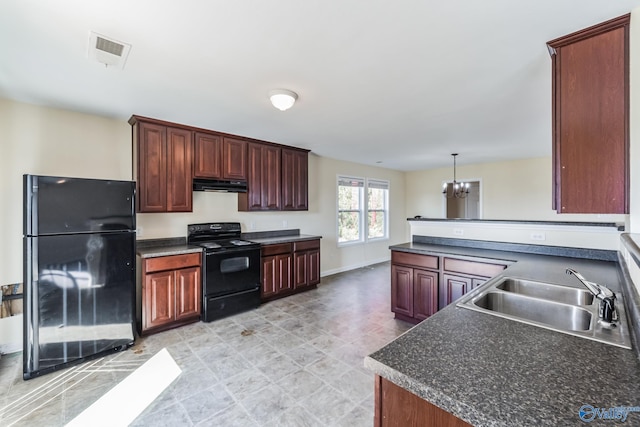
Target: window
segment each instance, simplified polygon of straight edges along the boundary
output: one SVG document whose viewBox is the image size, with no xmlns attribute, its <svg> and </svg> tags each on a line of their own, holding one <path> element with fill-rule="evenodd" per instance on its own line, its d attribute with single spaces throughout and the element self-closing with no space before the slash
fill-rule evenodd
<svg viewBox="0 0 640 427">
<path fill-rule="evenodd" d="M 363 227 L 364 193 L 364 180 L 360 178 L 338 177 L 338 243 L 347 243 L 363 241 L 363 235 L 362 231 Z"/>
<path fill-rule="evenodd" d="M 388 181 L 371 180 L 367 180 L 367 207 L 368 211 L 367 218 L 367 239 L 380 239 L 388 237 L 387 228 L 388 208 L 388 191 L 389 185 Z"/>
<path fill-rule="evenodd" d="M 362 242 L 371 240 L 388 238 L 388 199 L 389 185 L 388 181 L 339 176 L 338 181 L 338 244 L 344 244 Z"/>
</svg>

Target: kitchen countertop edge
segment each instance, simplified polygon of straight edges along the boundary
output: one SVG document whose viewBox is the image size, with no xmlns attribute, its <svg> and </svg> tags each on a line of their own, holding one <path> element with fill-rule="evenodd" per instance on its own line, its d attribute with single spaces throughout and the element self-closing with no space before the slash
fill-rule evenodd
<svg viewBox="0 0 640 427">
<path fill-rule="evenodd" d="M 186 241 L 186 237 L 169 237 L 167 238 L 141 239 L 136 241 L 136 255 L 142 258 L 150 258 L 166 256 L 180 255 L 184 254 L 202 252 L 202 248 L 195 246 L 187 245 Z"/>
</svg>

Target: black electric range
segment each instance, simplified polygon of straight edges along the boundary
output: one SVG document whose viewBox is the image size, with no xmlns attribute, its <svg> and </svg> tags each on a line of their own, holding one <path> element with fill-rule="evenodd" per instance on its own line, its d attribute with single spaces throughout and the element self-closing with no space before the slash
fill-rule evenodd
<svg viewBox="0 0 640 427">
<path fill-rule="evenodd" d="M 258 307 L 260 303 L 261 270 L 260 261 L 260 244 L 241 239 L 241 223 L 220 222 L 214 223 L 188 224 L 187 244 L 204 247 L 203 266 L 202 311 L 202 320 L 207 322 L 243 311 Z"/>
</svg>

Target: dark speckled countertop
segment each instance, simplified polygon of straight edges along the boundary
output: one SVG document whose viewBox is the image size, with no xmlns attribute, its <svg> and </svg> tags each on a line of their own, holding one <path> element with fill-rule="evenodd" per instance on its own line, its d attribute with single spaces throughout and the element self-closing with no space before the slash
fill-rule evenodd
<svg viewBox="0 0 640 427">
<path fill-rule="evenodd" d="M 287 243 L 301 241 L 314 240 L 321 239 L 321 236 L 313 235 L 300 234 L 298 235 L 294 235 L 282 236 L 259 238 L 255 238 L 249 239 L 253 242 L 259 243 L 263 245 L 283 243 Z"/>
<path fill-rule="evenodd" d="M 149 239 L 145 240 L 138 240 L 136 243 L 136 254 L 142 258 L 148 258 L 177 255 L 202 252 L 204 248 L 186 244 L 186 238 L 176 237 L 178 238 Z"/>
<path fill-rule="evenodd" d="M 636 349 L 629 350 L 473 311 L 451 304 L 365 359 L 365 366 L 377 374 L 397 384 L 475 426 L 585 426 L 577 413 L 582 405 L 606 408 L 621 406 L 640 406 L 640 362 Z M 628 289 L 625 276 L 617 262 L 523 253 L 411 243 L 390 248 L 420 253 L 452 254 L 513 262 L 501 274 L 579 287 L 577 280 L 565 274 L 566 267 L 574 268 L 590 280 L 604 284 L 615 290 Z M 640 413 L 629 413 L 626 425 L 640 425 Z M 587 425 L 613 425 L 613 421 L 601 422 L 597 419 Z M 625 298 L 639 298 L 624 292 Z"/>
<path fill-rule="evenodd" d="M 186 245 L 186 238 L 180 237 L 172 238 L 137 240 L 136 252 L 139 257 L 146 258 L 202 252 L 203 248 L 198 246 Z M 298 229 L 284 230 L 242 233 L 241 238 L 264 245 L 321 239 L 321 236 L 313 235 L 300 234 Z"/>
</svg>

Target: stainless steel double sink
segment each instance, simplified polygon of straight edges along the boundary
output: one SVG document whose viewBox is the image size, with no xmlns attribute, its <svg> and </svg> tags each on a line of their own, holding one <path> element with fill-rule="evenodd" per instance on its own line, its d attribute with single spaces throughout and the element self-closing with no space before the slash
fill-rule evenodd
<svg viewBox="0 0 640 427">
<path fill-rule="evenodd" d="M 511 277 L 499 277 L 459 299 L 456 306 L 528 324 L 629 349 L 631 349 L 631 343 L 622 296 L 618 294 L 616 298 L 616 307 L 620 319 L 614 326 L 598 321 L 599 302 L 588 290 L 561 285 Z"/>
</svg>

